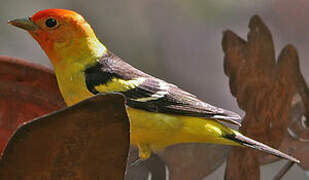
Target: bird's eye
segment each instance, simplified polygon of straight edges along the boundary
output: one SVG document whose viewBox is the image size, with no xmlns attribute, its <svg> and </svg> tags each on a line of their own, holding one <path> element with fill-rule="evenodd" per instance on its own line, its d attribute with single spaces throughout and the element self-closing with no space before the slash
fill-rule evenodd
<svg viewBox="0 0 309 180">
<path fill-rule="evenodd" d="M 56 19 L 50 18 L 46 20 L 45 23 L 47 27 L 51 28 L 56 26 L 57 25 L 57 21 L 55 20 Z"/>
</svg>

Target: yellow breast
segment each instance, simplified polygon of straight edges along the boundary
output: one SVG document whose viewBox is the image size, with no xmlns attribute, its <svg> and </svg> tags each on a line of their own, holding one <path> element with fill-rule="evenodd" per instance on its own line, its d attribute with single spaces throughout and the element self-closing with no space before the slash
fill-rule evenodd
<svg viewBox="0 0 309 180">
<path fill-rule="evenodd" d="M 74 64 L 70 64 L 70 68 L 66 68 L 66 71 L 63 71 L 57 72 L 58 70 L 56 68 L 56 73 L 57 77 L 58 85 L 62 95 L 65 101 L 68 106 L 75 104 L 92 96 L 94 95 L 88 91 L 85 81 L 84 70 L 83 72 L 83 67 L 81 64 L 75 63 Z"/>
</svg>

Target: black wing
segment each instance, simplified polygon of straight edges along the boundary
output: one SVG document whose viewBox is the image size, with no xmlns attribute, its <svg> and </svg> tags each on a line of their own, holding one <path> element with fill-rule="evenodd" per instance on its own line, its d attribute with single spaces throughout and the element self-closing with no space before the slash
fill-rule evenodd
<svg viewBox="0 0 309 180">
<path fill-rule="evenodd" d="M 181 89 L 174 85 L 144 73 L 127 64 L 114 54 L 110 53 L 109 55 L 104 57 L 95 65 L 87 68 L 85 72 L 86 78 L 86 83 L 89 90 L 90 91 L 95 94 L 100 92 L 94 90 L 96 86 L 107 83 L 113 78 L 119 78 L 125 80 L 130 80 L 138 78 L 143 78 L 143 82 L 136 87 L 122 93 L 127 97 L 127 105 L 134 108 L 155 112 L 201 117 L 229 122 L 240 126 L 240 116 L 236 113 L 212 106 L 200 100 L 195 96 Z"/>
</svg>

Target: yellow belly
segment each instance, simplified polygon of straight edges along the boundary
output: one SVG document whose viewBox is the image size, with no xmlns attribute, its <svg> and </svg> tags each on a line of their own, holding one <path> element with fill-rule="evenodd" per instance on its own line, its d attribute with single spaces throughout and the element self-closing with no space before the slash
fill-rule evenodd
<svg viewBox="0 0 309 180">
<path fill-rule="evenodd" d="M 139 149 L 139 154 L 142 159 L 147 159 L 150 155 L 152 151 L 157 151 L 162 149 L 170 145 L 182 143 L 211 143 L 224 144 L 235 145 L 237 144 L 222 137 L 226 133 L 231 133 L 231 130 L 225 126 L 213 120 L 195 117 L 175 115 L 164 114 L 160 113 L 155 113 L 136 109 L 128 107 L 127 110 L 130 119 L 131 131 L 131 144 L 137 145 Z"/>
</svg>

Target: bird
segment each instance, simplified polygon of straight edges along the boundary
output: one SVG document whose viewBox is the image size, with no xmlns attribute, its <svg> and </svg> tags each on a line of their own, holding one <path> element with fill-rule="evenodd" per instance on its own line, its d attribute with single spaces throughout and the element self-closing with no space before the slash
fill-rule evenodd
<svg viewBox="0 0 309 180">
<path fill-rule="evenodd" d="M 106 48 L 106 47 L 97 37 L 92 28 L 83 16 L 72 10 L 64 9 L 46 9 L 37 12 L 30 17 L 15 19 L 8 22 L 9 24 L 25 30 L 37 41 L 48 57 L 54 68 L 59 88 L 66 104 L 70 106 L 97 94 L 112 93 L 120 93 L 126 97 L 126 107 L 130 122 L 130 143 L 138 148 L 140 160 L 147 160 L 152 154 L 158 152 L 171 145 L 185 143 L 211 143 L 247 147 L 257 149 L 294 162 L 299 163 L 299 160 L 269 146 L 254 140 L 227 126 L 222 122 L 240 126 L 241 117 L 236 113 L 214 106 L 202 101 L 196 96 L 172 84 L 141 71 L 127 63 L 121 58 Z"/>
</svg>

